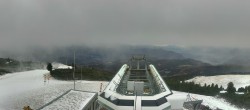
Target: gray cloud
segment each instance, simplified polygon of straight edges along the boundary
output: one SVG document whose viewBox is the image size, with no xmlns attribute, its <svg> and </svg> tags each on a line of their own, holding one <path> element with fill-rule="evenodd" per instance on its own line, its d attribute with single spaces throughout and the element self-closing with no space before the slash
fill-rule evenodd
<svg viewBox="0 0 250 110">
<path fill-rule="evenodd" d="M 246 1 L 224 0 L 163 0 L 156 1 L 150 0 L 123 0 L 125 1 L 119 0 L 0 0 L 0 49 L 19 49 L 31 46 L 43 46 L 41 47 L 78 44 L 95 45 L 123 44 L 144 45 L 171 45 L 194 46 L 207 46 L 230 47 L 245 47 L 249 48 L 250 34 L 250 21 L 250 2 Z"/>
</svg>

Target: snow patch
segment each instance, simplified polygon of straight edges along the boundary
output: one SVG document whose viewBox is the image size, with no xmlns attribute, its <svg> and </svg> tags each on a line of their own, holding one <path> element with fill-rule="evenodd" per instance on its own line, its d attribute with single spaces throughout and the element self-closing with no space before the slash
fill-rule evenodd
<svg viewBox="0 0 250 110">
<path fill-rule="evenodd" d="M 69 66 L 61 63 L 53 62 L 52 64 L 54 69 L 72 69 L 72 66 Z"/>
<path fill-rule="evenodd" d="M 212 83 L 217 84 L 218 84 L 219 88 L 221 85 L 225 89 L 227 88 L 227 84 L 230 82 L 233 82 L 236 89 L 240 88 L 241 87 L 249 86 L 250 84 L 250 75 L 218 75 L 214 76 L 198 76 L 191 79 L 184 81 L 187 82 L 193 82 L 197 84 L 201 84 L 203 87 L 206 82 L 207 85 L 211 85 Z"/>
<path fill-rule="evenodd" d="M 220 91 L 220 93 L 223 93 L 221 94 L 226 93 L 227 93 L 227 91 Z"/>
</svg>

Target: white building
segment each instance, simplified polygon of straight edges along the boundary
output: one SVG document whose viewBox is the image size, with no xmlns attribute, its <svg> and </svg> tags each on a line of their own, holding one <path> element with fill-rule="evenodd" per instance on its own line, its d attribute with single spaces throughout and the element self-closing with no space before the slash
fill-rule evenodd
<svg viewBox="0 0 250 110">
<path fill-rule="evenodd" d="M 98 95 L 98 99 L 99 105 L 100 103 L 99 109 L 104 110 L 167 110 L 171 109 L 171 105 L 168 100 L 167 97 L 171 95 L 172 95 L 172 91 L 168 88 L 164 81 L 153 65 L 148 65 L 146 60 L 144 56 L 140 57 L 133 57 L 131 60 L 130 65 L 124 64 L 119 71 L 111 81 L 104 91 L 99 97 Z"/>
</svg>

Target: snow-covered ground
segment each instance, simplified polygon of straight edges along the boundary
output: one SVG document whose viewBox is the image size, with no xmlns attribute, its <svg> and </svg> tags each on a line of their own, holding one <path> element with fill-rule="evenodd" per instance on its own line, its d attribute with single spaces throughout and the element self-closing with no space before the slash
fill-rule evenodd
<svg viewBox="0 0 250 110">
<path fill-rule="evenodd" d="M 88 102 L 95 96 L 95 93 L 91 92 L 86 92 L 70 90 L 69 92 L 61 97 L 57 100 L 41 109 L 42 110 L 56 110 L 54 109 L 61 110 L 80 110 L 85 107 Z"/>
<path fill-rule="evenodd" d="M 211 85 L 212 83 L 217 84 L 218 84 L 219 88 L 222 84 L 223 88 L 227 88 L 227 84 L 230 82 L 233 82 L 235 87 L 236 87 L 236 89 L 240 88 L 241 87 L 249 86 L 250 84 L 250 75 L 219 75 L 215 76 L 198 76 L 188 80 L 185 81 L 188 82 L 195 82 L 193 83 L 204 85 L 206 83 L 207 85 Z"/>
<path fill-rule="evenodd" d="M 227 102 L 223 99 L 210 96 L 207 96 L 195 94 L 190 93 L 190 96 L 194 99 L 203 100 L 202 104 L 208 106 L 212 109 L 216 109 L 218 108 L 224 110 L 238 110 L 240 109 L 236 107 L 231 105 L 231 104 Z M 189 94 L 188 93 L 176 91 L 173 91 L 173 95 L 171 96 L 168 97 L 185 97 Z"/>
<path fill-rule="evenodd" d="M 36 109 L 40 107 L 49 102 L 55 98 L 59 96 L 65 92 L 70 89 L 73 89 L 73 81 L 62 81 L 51 79 L 48 81 L 44 82 L 44 74 L 48 74 L 48 70 L 35 70 L 31 71 L 21 72 L 16 73 L 8 74 L 1 76 L 0 77 L 0 110 L 19 110 L 23 108 L 25 106 L 29 105 L 31 108 Z M 97 92 L 101 89 L 100 88 L 101 83 L 103 83 L 103 89 L 108 83 L 109 82 L 99 81 L 76 81 L 76 89 L 79 90 Z"/>
<path fill-rule="evenodd" d="M 40 107 L 54 99 L 70 89 L 74 88 L 73 87 L 73 81 L 61 81 L 53 79 L 48 80 L 44 83 L 44 74 L 48 74 L 48 70 L 35 70 L 31 71 L 21 72 L 16 73 L 8 74 L 1 76 L 0 77 L 0 110 L 19 110 L 28 105 L 33 109 L 36 109 Z M 192 94 L 192 97 L 204 100 L 203 104 L 206 105 L 210 106 L 212 108 L 219 108 L 227 110 L 234 110 L 238 109 L 236 108 L 223 100 L 223 99 L 214 98 L 214 97 L 200 95 Z M 76 84 L 76 89 L 79 90 L 86 91 L 99 92 L 101 83 L 103 84 L 102 90 L 103 89 L 107 86 L 108 82 L 102 81 L 77 81 Z M 182 95 L 186 97 L 187 93 L 174 91 L 174 95 Z"/>
<path fill-rule="evenodd" d="M 72 66 L 70 66 L 63 64 L 55 62 L 52 63 L 53 68 L 58 69 L 72 69 Z"/>
</svg>

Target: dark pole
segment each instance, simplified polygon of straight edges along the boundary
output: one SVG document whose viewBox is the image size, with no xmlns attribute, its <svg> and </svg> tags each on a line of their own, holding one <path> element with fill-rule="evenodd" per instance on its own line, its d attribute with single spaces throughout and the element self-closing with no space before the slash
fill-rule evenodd
<svg viewBox="0 0 250 110">
<path fill-rule="evenodd" d="M 81 67 L 81 81 L 82 79 L 82 65 Z"/>
<path fill-rule="evenodd" d="M 76 68 L 75 61 L 75 50 L 74 52 L 74 70 L 73 74 L 74 84 L 74 91 L 75 89 L 75 66 Z"/>
</svg>

